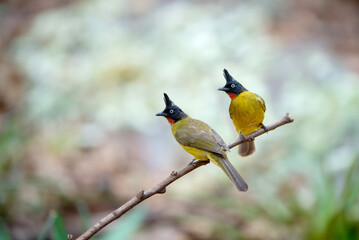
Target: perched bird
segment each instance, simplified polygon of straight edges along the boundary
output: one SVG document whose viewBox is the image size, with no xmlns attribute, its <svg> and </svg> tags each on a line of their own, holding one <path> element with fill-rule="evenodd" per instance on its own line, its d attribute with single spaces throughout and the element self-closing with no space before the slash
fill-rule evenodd
<svg viewBox="0 0 359 240">
<path fill-rule="evenodd" d="M 229 110 L 230 116 L 235 126 L 237 131 L 240 135 L 240 138 L 243 140 L 245 136 L 261 128 L 268 132 L 268 130 L 263 124 L 264 115 L 266 108 L 264 100 L 258 95 L 254 93 L 250 92 L 231 76 L 228 71 L 224 68 L 224 76 L 226 80 L 226 83 L 224 87 L 217 89 L 227 93 L 231 99 Z M 242 143 L 239 147 L 239 154 L 242 156 L 247 156 L 253 153 L 255 150 L 254 140 Z"/>
<path fill-rule="evenodd" d="M 243 179 L 229 161 L 226 155 L 226 153 L 229 149 L 221 137 L 208 125 L 202 121 L 191 118 L 172 102 L 166 93 L 164 93 L 164 99 L 166 106 L 162 112 L 156 114 L 156 116 L 162 116 L 166 117 L 171 126 L 171 130 L 177 142 L 189 153 L 193 155 L 196 160 L 209 160 L 221 168 L 226 174 L 239 191 L 247 191 L 248 187 L 247 183 Z"/>
</svg>

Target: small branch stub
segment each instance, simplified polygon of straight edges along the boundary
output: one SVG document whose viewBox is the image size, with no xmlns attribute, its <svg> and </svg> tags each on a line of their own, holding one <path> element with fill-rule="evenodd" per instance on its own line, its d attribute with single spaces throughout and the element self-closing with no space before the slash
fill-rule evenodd
<svg viewBox="0 0 359 240">
<path fill-rule="evenodd" d="M 162 194 L 166 193 L 166 188 L 163 188 L 159 190 L 158 193 Z"/>
<path fill-rule="evenodd" d="M 138 193 L 137 193 L 136 197 L 141 200 L 144 198 L 144 191 L 142 188 L 141 191 Z"/>
</svg>

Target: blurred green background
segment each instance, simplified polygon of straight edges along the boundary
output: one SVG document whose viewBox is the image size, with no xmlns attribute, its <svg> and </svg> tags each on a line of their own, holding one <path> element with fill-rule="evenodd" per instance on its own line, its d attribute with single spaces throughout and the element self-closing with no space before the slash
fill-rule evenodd
<svg viewBox="0 0 359 240">
<path fill-rule="evenodd" d="M 171 185 L 165 194 L 151 198 L 97 235 L 97 239 L 173 240 L 202 239 L 359 239 L 359 0 L 304 0 L 222 1 L 106 0 L 74 1 L 62 0 L 0 1 L 0 239 L 64 239 L 67 233 L 78 235 L 91 225 L 136 194 L 142 188 L 147 189 L 168 176 L 171 171 L 185 166 L 192 159 L 174 140 L 167 121 L 154 115 L 165 107 L 161 96 L 165 92 L 190 116 L 207 122 L 229 143 L 238 138 L 228 114 L 229 97 L 215 89 L 224 85 L 222 71 L 224 67 L 248 89 L 262 96 L 268 105 L 264 124 L 271 124 L 289 112 L 295 121 L 257 139 L 255 155 L 240 159 L 235 150 L 230 153 L 229 158 L 249 184 L 249 192 L 239 193 L 218 168 L 210 164 L 195 171 Z"/>
</svg>

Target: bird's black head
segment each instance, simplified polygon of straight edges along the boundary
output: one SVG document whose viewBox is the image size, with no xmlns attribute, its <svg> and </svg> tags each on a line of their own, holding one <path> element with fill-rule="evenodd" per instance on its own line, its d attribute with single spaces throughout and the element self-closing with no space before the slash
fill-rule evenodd
<svg viewBox="0 0 359 240">
<path fill-rule="evenodd" d="M 241 93 L 248 90 L 245 88 L 237 81 L 232 77 L 226 69 L 224 69 L 223 72 L 223 74 L 226 80 L 226 83 L 224 87 L 218 89 L 218 90 L 223 91 L 225 91 L 230 97 L 232 99 L 239 95 Z"/>
<path fill-rule="evenodd" d="M 170 124 L 172 124 L 180 120 L 188 117 L 181 109 L 172 102 L 166 93 L 164 93 L 164 101 L 166 105 L 165 109 L 161 112 L 156 114 L 156 116 L 162 116 L 166 117 Z"/>
</svg>

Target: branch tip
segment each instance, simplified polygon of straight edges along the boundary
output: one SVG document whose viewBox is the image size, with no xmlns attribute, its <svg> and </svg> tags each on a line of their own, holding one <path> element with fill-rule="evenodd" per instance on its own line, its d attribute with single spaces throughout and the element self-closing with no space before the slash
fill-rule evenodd
<svg viewBox="0 0 359 240">
<path fill-rule="evenodd" d="M 294 119 L 289 116 L 289 112 L 288 114 L 287 112 L 284 118 L 286 119 L 286 121 L 290 122 L 294 122 Z"/>
</svg>

